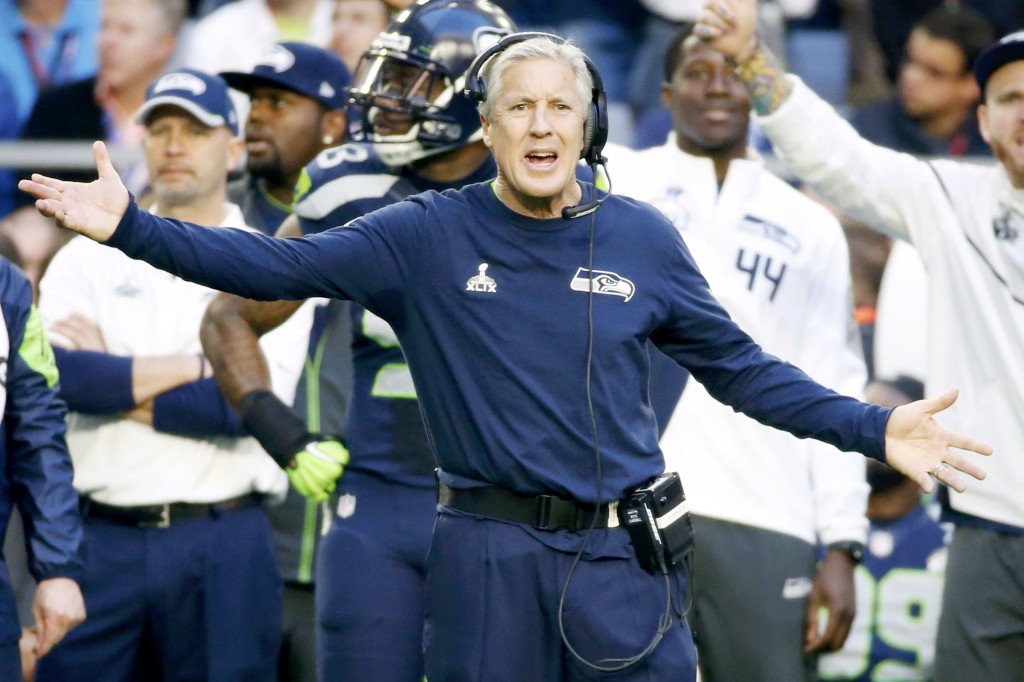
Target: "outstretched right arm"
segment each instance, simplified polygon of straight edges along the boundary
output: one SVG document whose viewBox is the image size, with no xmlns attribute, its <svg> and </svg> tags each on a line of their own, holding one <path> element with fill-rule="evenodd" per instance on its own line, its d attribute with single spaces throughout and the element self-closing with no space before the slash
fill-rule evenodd
<svg viewBox="0 0 1024 682">
<path fill-rule="evenodd" d="M 128 195 L 111 167 L 101 142 L 95 148 L 100 179 L 91 183 L 72 183 L 35 176 L 33 181 L 22 181 L 20 187 L 36 196 L 39 210 L 58 219 L 63 226 L 187 280 L 250 299 L 261 300 L 301 300 L 318 297 L 350 299 L 372 307 L 374 294 L 386 290 L 403 291 L 406 272 L 399 260 L 414 247 L 396 248 L 386 226 L 419 222 L 423 207 L 394 205 L 385 209 L 391 218 L 360 221 L 361 226 L 293 239 L 280 239 L 232 228 L 206 228 L 149 214 L 127 199 Z M 402 230 L 402 234 L 415 238 L 415 231 Z"/>
</svg>

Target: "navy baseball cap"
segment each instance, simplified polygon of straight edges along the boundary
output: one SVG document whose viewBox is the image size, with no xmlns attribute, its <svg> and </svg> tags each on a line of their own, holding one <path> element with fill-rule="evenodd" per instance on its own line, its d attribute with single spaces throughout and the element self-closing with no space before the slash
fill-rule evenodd
<svg viewBox="0 0 1024 682">
<path fill-rule="evenodd" d="M 330 110 L 344 108 L 348 100 L 347 89 L 351 82 L 350 73 L 339 57 L 330 51 L 302 43 L 286 42 L 273 45 L 262 54 L 258 62 L 250 73 L 234 72 L 224 72 L 220 74 L 230 87 L 248 93 L 260 86 L 277 87 L 293 91 L 312 99 Z"/>
<path fill-rule="evenodd" d="M 153 110 L 162 105 L 169 105 L 181 108 L 209 127 L 227 126 L 235 136 L 239 134 L 238 116 L 231 100 L 227 84 L 221 77 L 190 69 L 183 69 L 162 75 L 148 86 L 145 103 L 140 107 L 135 116 L 136 122 L 145 124 Z"/>
<path fill-rule="evenodd" d="M 1024 60 L 1024 29 L 1008 35 L 981 53 L 975 62 L 974 69 L 974 74 L 979 87 L 984 91 L 987 83 L 992 74 L 1006 64 L 1015 61 Z"/>
</svg>

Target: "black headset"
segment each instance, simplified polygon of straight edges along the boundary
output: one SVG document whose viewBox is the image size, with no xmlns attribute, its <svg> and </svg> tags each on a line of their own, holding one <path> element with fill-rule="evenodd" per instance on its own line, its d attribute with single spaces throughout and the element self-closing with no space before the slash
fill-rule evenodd
<svg viewBox="0 0 1024 682">
<path fill-rule="evenodd" d="M 583 59 L 592 79 L 592 98 L 588 108 L 584 126 L 584 138 L 581 156 L 590 166 L 604 165 L 605 160 L 601 155 L 608 138 L 608 126 L 606 97 L 598 71 L 590 59 L 583 55 Z M 542 32 L 521 32 L 508 35 L 478 55 L 471 64 L 467 72 L 464 94 L 471 99 L 480 102 L 486 100 L 486 84 L 481 74 L 484 65 L 494 56 L 515 44 L 537 38 L 545 38 L 560 44 L 568 44 L 566 40 L 558 36 Z"/>
</svg>

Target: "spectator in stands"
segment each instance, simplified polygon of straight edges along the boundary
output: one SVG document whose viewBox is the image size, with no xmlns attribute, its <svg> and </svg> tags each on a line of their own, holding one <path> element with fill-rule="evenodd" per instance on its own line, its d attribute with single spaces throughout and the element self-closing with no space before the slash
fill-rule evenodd
<svg viewBox="0 0 1024 682">
<path fill-rule="evenodd" d="M 1024 4 L 1018 0 L 960 0 L 954 3 L 943 0 L 875 0 L 869 2 L 875 36 L 883 54 L 887 74 L 891 82 L 896 82 L 908 37 L 915 23 L 932 11 L 943 6 L 957 6 L 974 9 L 983 15 L 992 25 L 996 35 L 1003 35 L 1024 27 Z"/>
<path fill-rule="evenodd" d="M 390 20 L 392 9 L 384 0 L 337 0 L 334 12 L 331 36 L 327 48 L 339 56 L 354 77 L 361 57 L 369 48 L 374 38 L 385 29 Z"/>
<path fill-rule="evenodd" d="M 870 682 L 883 679 L 924 680 L 932 678 L 936 633 L 939 619 L 947 553 L 947 534 L 922 504 L 919 486 L 899 472 L 878 462 L 867 462 L 867 478 L 872 490 L 868 500 L 869 532 L 862 563 L 856 570 L 857 613 L 845 645 L 840 651 L 822 656 L 819 662 L 820 680 L 841 680 L 845 682 Z M 924 387 L 920 381 L 908 376 L 900 376 L 893 380 L 876 380 L 865 389 L 867 401 L 894 408 L 924 397 Z"/>
<path fill-rule="evenodd" d="M 0 72 L 0 143 L 13 141 L 19 136 L 20 124 L 17 114 L 14 96 L 8 78 L 4 73 Z M 15 177 L 13 168 L 0 166 L 0 220 L 9 214 L 13 207 L 15 186 Z"/>
<path fill-rule="evenodd" d="M 40 95 L 22 132 L 22 140 L 104 140 L 116 145 L 139 146 L 144 130 L 134 120 L 135 113 L 146 99 L 146 87 L 162 73 L 175 48 L 178 33 L 185 16 L 185 0 L 104 0 L 103 19 L 99 40 L 99 70 L 96 76 L 46 90 Z M 143 192 L 147 185 L 143 165 L 118 168 L 131 191 Z M 94 177 L 91 172 L 66 170 L 62 174 L 88 181 Z"/>
<path fill-rule="evenodd" d="M 38 94 L 42 89 L 89 77 L 96 72 L 98 63 L 96 50 L 100 21 L 99 0 L 7 0 L 0 4 L 0 74 L 6 77 L 11 88 L 19 127 L 29 114 Z"/>
<path fill-rule="evenodd" d="M 224 72 L 220 74 L 231 87 L 247 94 L 251 104 L 245 128 L 246 156 L 246 175 L 228 186 L 228 198 L 241 207 L 246 223 L 272 236 L 286 216 L 290 215 L 293 194 L 302 169 L 322 150 L 342 143 L 346 128 L 345 109 L 350 76 L 343 62 L 333 52 L 299 43 L 282 43 L 269 47 L 251 72 Z"/>
<path fill-rule="evenodd" d="M 852 118 L 853 125 L 863 137 L 882 146 L 919 155 L 936 156 L 990 155 L 990 149 L 981 136 L 975 112 L 980 93 L 972 72 L 976 58 L 996 38 L 991 26 L 981 14 L 965 7 L 943 6 L 931 12 L 914 25 L 908 40 L 898 76 L 898 93 L 887 99 L 860 109 Z"/>
</svg>

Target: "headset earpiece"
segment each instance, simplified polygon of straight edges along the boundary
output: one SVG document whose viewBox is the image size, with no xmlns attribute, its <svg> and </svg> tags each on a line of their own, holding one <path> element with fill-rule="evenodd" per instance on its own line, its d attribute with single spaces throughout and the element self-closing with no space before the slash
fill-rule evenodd
<svg viewBox="0 0 1024 682">
<path fill-rule="evenodd" d="M 587 108 L 587 114 L 584 123 L 583 132 L 583 142 L 581 154 L 581 158 L 587 158 L 587 152 L 591 149 L 596 123 L 596 115 L 594 106 L 591 103 Z"/>
<path fill-rule="evenodd" d="M 592 167 L 603 163 L 602 151 L 608 139 L 608 125 L 606 96 L 599 73 L 593 63 L 585 56 L 585 61 L 593 82 L 592 97 L 584 130 L 584 149 L 582 157 Z"/>
</svg>

